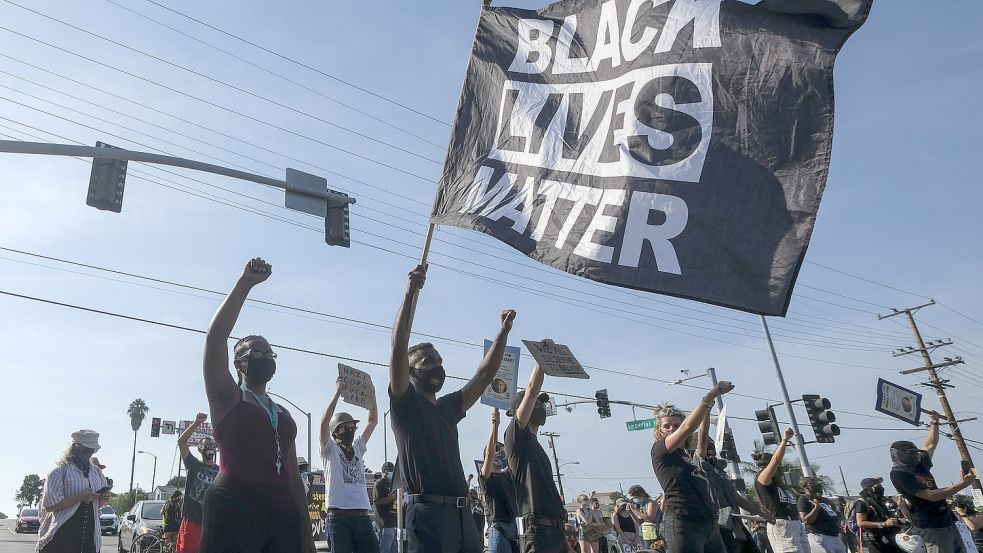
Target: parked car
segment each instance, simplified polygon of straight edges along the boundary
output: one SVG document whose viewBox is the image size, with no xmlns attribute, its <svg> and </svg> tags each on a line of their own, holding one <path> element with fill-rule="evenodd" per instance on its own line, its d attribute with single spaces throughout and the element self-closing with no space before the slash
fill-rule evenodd
<svg viewBox="0 0 983 553">
<path fill-rule="evenodd" d="M 119 528 L 119 518 L 112 507 L 107 505 L 100 509 L 100 519 L 101 533 L 104 534 L 117 535 Z"/>
<path fill-rule="evenodd" d="M 35 508 L 25 508 L 27 507 L 21 509 L 16 518 L 15 523 L 15 533 L 30 532 L 37 533 L 39 530 L 39 511 Z"/>
<path fill-rule="evenodd" d="M 161 500 L 146 500 L 137 502 L 131 510 L 124 514 L 119 524 L 119 542 L 118 549 L 120 553 L 133 551 L 134 546 L 139 539 L 145 536 L 154 534 L 163 529 L 161 510 L 165 502 Z"/>
</svg>

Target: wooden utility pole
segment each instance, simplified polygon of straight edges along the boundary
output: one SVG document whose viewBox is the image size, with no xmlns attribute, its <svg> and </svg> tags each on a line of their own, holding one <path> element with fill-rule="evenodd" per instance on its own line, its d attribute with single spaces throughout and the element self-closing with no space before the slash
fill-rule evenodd
<svg viewBox="0 0 983 553">
<path fill-rule="evenodd" d="M 901 371 L 901 374 L 910 374 L 925 371 L 929 374 L 929 381 L 926 385 L 935 389 L 940 403 L 960 455 L 961 460 L 973 467 L 973 462 L 960 430 L 958 423 L 946 395 L 945 387 L 953 387 L 944 380 L 940 380 L 937 369 L 962 364 L 963 360 L 959 357 L 952 359 L 947 357 L 942 363 L 933 363 L 929 352 L 939 347 L 953 344 L 950 340 L 940 340 L 929 343 L 927 348 L 924 342 L 913 316 L 919 309 L 934 305 L 934 299 L 928 303 L 902 310 L 892 309 L 892 314 L 877 316 L 881 320 L 898 315 L 905 314 L 916 341 L 917 348 L 908 347 L 900 350 L 893 355 L 897 356 L 920 353 L 923 361 L 922 367 Z M 979 480 L 975 480 L 973 486 L 978 489 L 981 487 Z"/>
<path fill-rule="evenodd" d="M 555 472 L 556 476 L 559 494 L 562 502 L 566 504 L 559 467 L 559 463 L 554 439 L 561 436 L 557 433 L 551 432 L 543 432 L 541 435 L 548 437 L 551 450 L 552 450 L 555 468 Z"/>
</svg>

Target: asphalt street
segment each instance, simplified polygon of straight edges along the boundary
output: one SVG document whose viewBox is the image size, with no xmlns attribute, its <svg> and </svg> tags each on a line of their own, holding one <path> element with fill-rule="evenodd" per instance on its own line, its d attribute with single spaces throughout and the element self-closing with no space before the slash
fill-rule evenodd
<svg viewBox="0 0 983 553">
<path fill-rule="evenodd" d="M 10 519 L 0 520 L 0 553 L 34 553 L 37 543 L 37 534 L 18 534 L 13 531 L 14 520 Z M 116 553 L 118 545 L 118 538 L 115 536 L 102 536 L 102 553 Z"/>
</svg>

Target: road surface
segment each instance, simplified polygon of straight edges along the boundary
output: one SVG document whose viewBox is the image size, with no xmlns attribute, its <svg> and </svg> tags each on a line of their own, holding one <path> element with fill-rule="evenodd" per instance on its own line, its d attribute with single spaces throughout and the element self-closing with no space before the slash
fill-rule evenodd
<svg viewBox="0 0 983 553">
<path fill-rule="evenodd" d="M 37 543 L 37 534 L 18 534 L 13 531 L 14 522 L 13 519 L 0 520 L 0 552 L 5 553 L 34 553 Z M 116 553 L 118 546 L 118 537 L 107 535 L 102 537 L 102 553 Z"/>
</svg>

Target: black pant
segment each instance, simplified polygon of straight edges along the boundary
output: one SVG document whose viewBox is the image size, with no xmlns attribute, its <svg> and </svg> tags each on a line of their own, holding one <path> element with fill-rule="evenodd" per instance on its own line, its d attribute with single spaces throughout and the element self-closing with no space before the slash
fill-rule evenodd
<svg viewBox="0 0 983 553">
<path fill-rule="evenodd" d="M 336 553 L 378 553 L 380 549 L 378 538 L 373 528 L 372 521 L 368 514 L 337 514 L 329 511 L 327 519 L 327 531 L 330 538 L 331 550 Z"/>
<path fill-rule="evenodd" d="M 203 507 L 202 530 L 199 553 L 302 553 L 304 532 L 311 532 L 310 526 L 305 513 L 301 513 L 289 488 L 252 483 L 226 475 L 220 475 L 207 490 Z"/>
<path fill-rule="evenodd" d="M 679 519 L 667 512 L 663 517 L 662 526 L 663 539 L 665 539 L 666 553 L 726 553 L 726 548 L 721 537 L 715 520 L 707 520 Z"/>
<path fill-rule="evenodd" d="M 566 553 L 568 549 L 564 529 L 548 526 L 529 525 L 525 529 L 525 533 L 522 537 L 522 549 L 523 553 Z"/>
<path fill-rule="evenodd" d="M 451 505 L 418 502 L 410 504 L 407 509 L 405 523 L 408 539 L 408 553 L 481 553 L 483 547 L 482 540 L 478 533 L 470 508 L 461 508 Z"/>
</svg>

